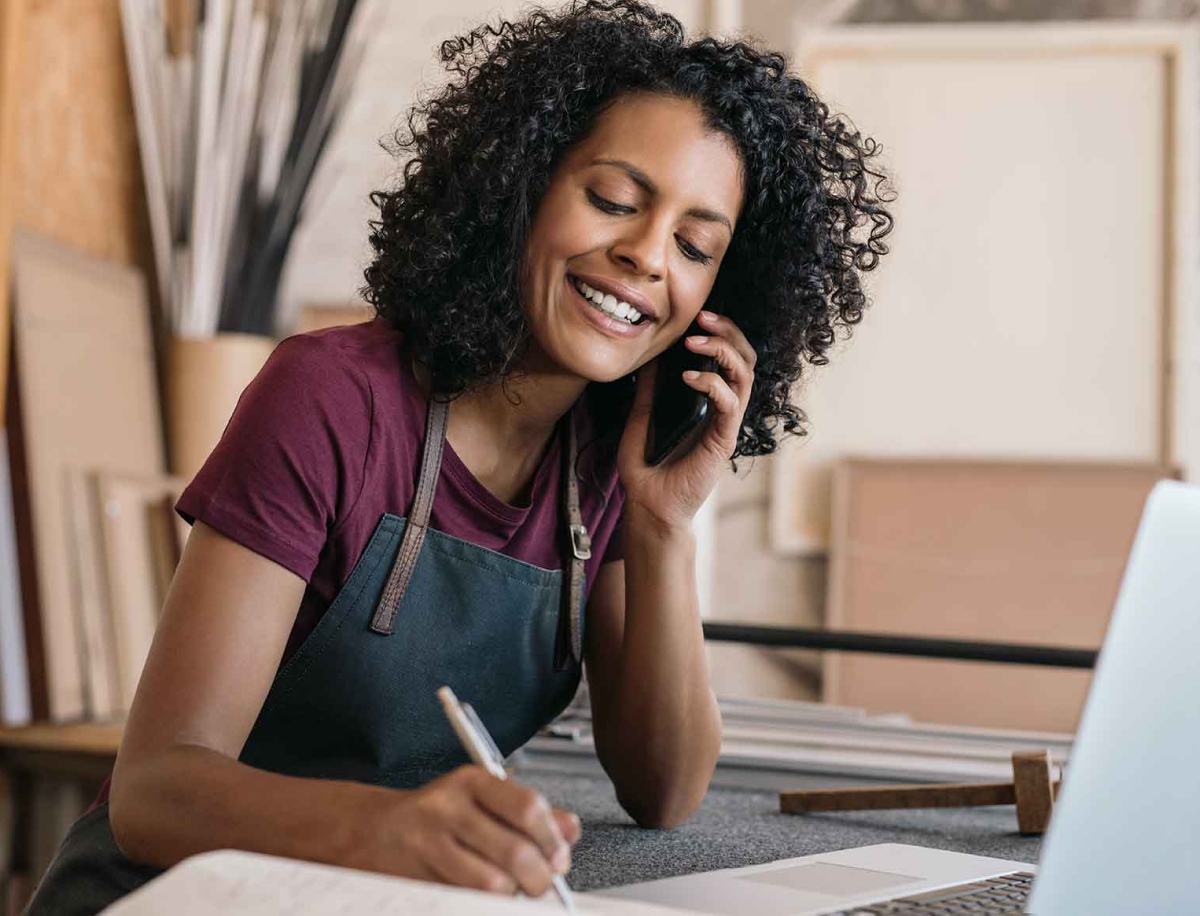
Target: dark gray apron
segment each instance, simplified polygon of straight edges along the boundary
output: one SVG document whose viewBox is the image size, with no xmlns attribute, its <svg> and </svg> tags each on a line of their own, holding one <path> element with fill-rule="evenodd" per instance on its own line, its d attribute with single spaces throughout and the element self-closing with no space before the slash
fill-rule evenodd
<svg viewBox="0 0 1200 916">
<path fill-rule="evenodd" d="M 468 761 L 437 701 L 434 691 L 445 683 L 476 709 L 505 756 L 521 746 L 570 702 L 580 679 L 583 627 L 584 560 L 590 557 L 590 540 L 581 520 L 574 468 L 577 446 L 572 410 L 562 420 L 564 547 L 568 571 L 543 569 L 427 527 L 439 473 L 448 417 L 448 403 L 430 400 L 420 477 L 410 518 L 384 514 L 347 580 L 310 635 L 277 674 L 239 759 L 258 768 L 292 775 L 353 780 L 396 787 L 416 787 Z M 161 872 L 125 858 L 112 837 L 106 803 L 79 819 L 70 829 L 30 903 L 29 914 L 92 914 Z"/>
</svg>

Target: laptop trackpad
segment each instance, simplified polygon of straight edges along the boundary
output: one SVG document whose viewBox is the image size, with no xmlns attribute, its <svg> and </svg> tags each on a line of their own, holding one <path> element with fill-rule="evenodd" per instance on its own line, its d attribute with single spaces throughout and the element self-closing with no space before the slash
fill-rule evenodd
<svg viewBox="0 0 1200 916">
<path fill-rule="evenodd" d="M 738 876 L 743 880 L 770 884 L 801 891 L 838 896 L 850 896 L 875 892 L 921 880 L 917 877 L 862 868 L 817 862 L 810 864 L 761 871 L 753 874 Z"/>
</svg>

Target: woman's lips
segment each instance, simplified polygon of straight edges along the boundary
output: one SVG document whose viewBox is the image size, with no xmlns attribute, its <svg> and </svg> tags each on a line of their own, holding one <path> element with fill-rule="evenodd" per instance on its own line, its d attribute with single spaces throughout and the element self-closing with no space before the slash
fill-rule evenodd
<svg viewBox="0 0 1200 916">
<path fill-rule="evenodd" d="M 610 336 L 625 339 L 633 338 L 641 334 L 652 322 L 645 318 L 635 326 L 622 320 L 610 317 L 584 298 L 576 288 L 570 275 L 565 275 L 564 282 L 569 296 L 583 315 L 594 327 Z"/>
</svg>

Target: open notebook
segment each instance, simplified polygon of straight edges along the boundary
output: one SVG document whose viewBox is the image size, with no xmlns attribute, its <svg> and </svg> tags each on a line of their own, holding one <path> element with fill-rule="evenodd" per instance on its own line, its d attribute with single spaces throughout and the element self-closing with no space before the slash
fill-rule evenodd
<svg viewBox="0 0 1200 916">
<path fill-rule="evenodd" d="M 182 862 L 103 911 L 110 916 L 160 916 L 163 912 L 179 916 L 212 916 L 235 913 L 257 916 L 288 913 L 292 916 L 352 914 L 451 914 L 455 916 L 566 911 L 552 892 L 539 899 L 509 898 L 465 889 L 241 851 L 223 850 L 196 855 Z M 622 916 L 678 916 L 680 910 L 577 893 L 574 897 L 575 911 L 588 914 L 612 913 Z"/>
</svg>

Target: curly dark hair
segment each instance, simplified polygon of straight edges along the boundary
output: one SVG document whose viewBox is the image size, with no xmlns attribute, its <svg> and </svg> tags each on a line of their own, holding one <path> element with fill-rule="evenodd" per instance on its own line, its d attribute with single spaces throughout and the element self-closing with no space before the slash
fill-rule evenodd
<svg viewBox="0 0 1200 916">
<path fill-rule="evenodd" d="M 387 322 L 403 332 L 406 350 L 429 367 L 436 390 L 450 396 L 503 378 L 530 342 L 519 287 L 521 261 L 530 224 L 556 165 L 612 101 L 625 93 L 654 92 L 690 100 L 699 106 L 710 128 L 731 138 L 741 158 L 744 182 L 742 211 L 708 301 L 735 320 L 757 352 L 756 377 L 733 458 L 772 453 L 780 418 L 784 433 L 804 434 L 805 415 L 789 400 L 804 363 L 824 365 L 838 325 L 849 331 L 868 305 L 858 273 L 876 268 L 894 221 L 884 204 L 896 199 L 887 177 L 872 160 L 881 148 L 820 100 L 803 80 L 788 72 L 784 55 L 707 37 L 688 43 L 679 20 L 642 2 L 576 2 L 557 12 L 534 9 L 518 21 L 484 24 L 439 46 L 451 81 L 414 107 L 393 143 L 396 154 L 409 156 L 396 188 L 371 194 L 381 216 L 370 223 L 374 259 L 365 272 L 364 296 Z M 631 377 L 589 385 L 586 396 L 606 441 L 618 442 L 634 386 Z"/>
</svg>

